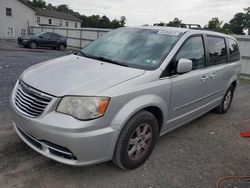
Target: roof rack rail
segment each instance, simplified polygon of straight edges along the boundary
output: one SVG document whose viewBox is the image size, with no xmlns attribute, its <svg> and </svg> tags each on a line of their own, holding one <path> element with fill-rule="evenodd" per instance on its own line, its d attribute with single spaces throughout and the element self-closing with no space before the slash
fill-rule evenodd
<svg viewBox="0 0 250 188">
<path fill-rule="evenodd" d="M 198 24 L 188 24 L 182 23 L 184 24 L 180 24 L 182 25 L 178 27 L 184 28 L 195 29 L 202 29 L 202 27 Z M 165 23 L 156 23 L 152 26 L 163 26 L 167 27 L 168 25 Z"/>
<path fill-rule="evenodd" d="M 198 24 L 182 24 L 186 26 L 186 28 L 195 29 L 202 29 L 200 25 Z"/>
</svg>

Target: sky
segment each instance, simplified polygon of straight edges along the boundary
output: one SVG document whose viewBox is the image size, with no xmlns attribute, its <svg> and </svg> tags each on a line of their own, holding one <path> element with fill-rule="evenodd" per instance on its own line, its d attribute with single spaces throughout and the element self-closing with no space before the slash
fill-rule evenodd
<svg viewBox="0 0 250 188">
<path fill-rule="evenodd" d="M 111 19 L 120 19 L 121 16 L 125 16 L 127 20 L 126 26 L 139 26 L 145 24 L 153 25 L 155 23 L 163 22 L 167 22 L 172 20 L 176 17 L 180 19 L 184 23 L 194 23 L 199 24 L 203 26 L 207 24 L 209 20 L 213 17 L 218 17 L 222 21 L 227 22 L 233 17 L 235 13 L 244 11 L 242 9 L 250 6 L 250 0 L 47 0 L 45 1 L 54 5 L 67 4 L 73 10 L 85 15 L 88 16 L 95 14 L 108 16 Z"/>
</svg>

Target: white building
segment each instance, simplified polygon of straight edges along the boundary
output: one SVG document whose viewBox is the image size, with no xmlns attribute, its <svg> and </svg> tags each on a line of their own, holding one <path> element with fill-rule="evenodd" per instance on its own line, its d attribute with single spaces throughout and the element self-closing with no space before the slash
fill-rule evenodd
<svg viewBox="0 0 250 188">
<path fill-rule="evenodd" d="M 76 17 L 63 12 L 52 11 L 43 9 L 37 8 L 32 7 L 22 0 L 0 0 L 0 39 L 15 39 L 22 35 L 28 35 L 28 26 L 46 26 L 76 28 L 81 28 L 81 20 Z"/>
</svg>

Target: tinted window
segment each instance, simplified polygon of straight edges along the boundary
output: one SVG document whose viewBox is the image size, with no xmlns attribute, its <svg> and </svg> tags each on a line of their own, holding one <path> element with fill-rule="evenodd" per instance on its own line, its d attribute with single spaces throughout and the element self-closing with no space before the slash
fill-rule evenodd
<svg viewBox="0 0 250 188">
<path fill-rule="evenodd" d="M 51 34 L 49 33 L 45 33 L 39 36 L 41 36 L 41 37 L 46 39 L 51 37 Z"/>
<path fill-rule="evenodd" d="M 53 39 L 57 39 L 61 38 L 61 36 L 57 34 L 51 34 L 51 36 Z"/>
<path fill-rule="evenodd" d="M 232 39 L 227 39 L 229 50 L 229 62 L 239 61 L 240 59 L 240 54 L 238 45 L 236 41 Z"/>
<path fill-rule="evenodd" d="M 211 36 L 207 37 L 208 42 L 209 60 L 208 65 L 206 66 L 210 66 L 226 63 L 227 59 L 227 52 L 224 38 L 216 37 L 209 37 Z"/>
<path fill-rule="evenodd" d="M 175 59 L 176 59 L 177 62 L 180 58 L 185 58 L 191 60 L 193 63 L 193 70 L 195 70 L 199 69 L 204 68 L 205 61 L 204 56 L 204 48 L 203 41 L 201 36 L 196 36 L 198 37 L 193 37 L 189 39 L 184 44 L 181 49 L 178 53 Z"/>
</svg>

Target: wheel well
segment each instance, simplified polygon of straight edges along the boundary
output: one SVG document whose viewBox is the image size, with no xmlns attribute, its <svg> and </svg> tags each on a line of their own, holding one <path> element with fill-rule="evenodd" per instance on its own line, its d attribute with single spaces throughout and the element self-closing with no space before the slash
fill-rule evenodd
<svg viewBox="0 0 250 188">
<path fill-rule="evenodd" d="M 59 43 L 58 46 L 59 48 L 60 45 L 64 45 L 65 48 L 66 46 L 67 45 L 63 43 Z"/>
<path fill-rule="evenodd" d="M 30 46 L 30 43 L 34 42 L 35 43 L 38 45 L 38 42 L 34 40 L 31 40 L 29 43 Z"/>
<path fill-rule="evenodd" d="M 161 110 L 162 109 L 157 108 L 159 107 L 151 106 L 152 107 L 147 107 L 143 109 L 141 109 L 149 112 L 153 114 L 156 118 L 158 122 L 158 127 L 159 125 L 158 129 L 160 134 L 160 132 L 162 127 L 163 121 L 163 114 Z"/>
<path fill-rule="evenodd" d="M 237 82 L 235 81 L 233 81 L 231 85 L 235 88 L 236 88 Z"/>
</svg>

